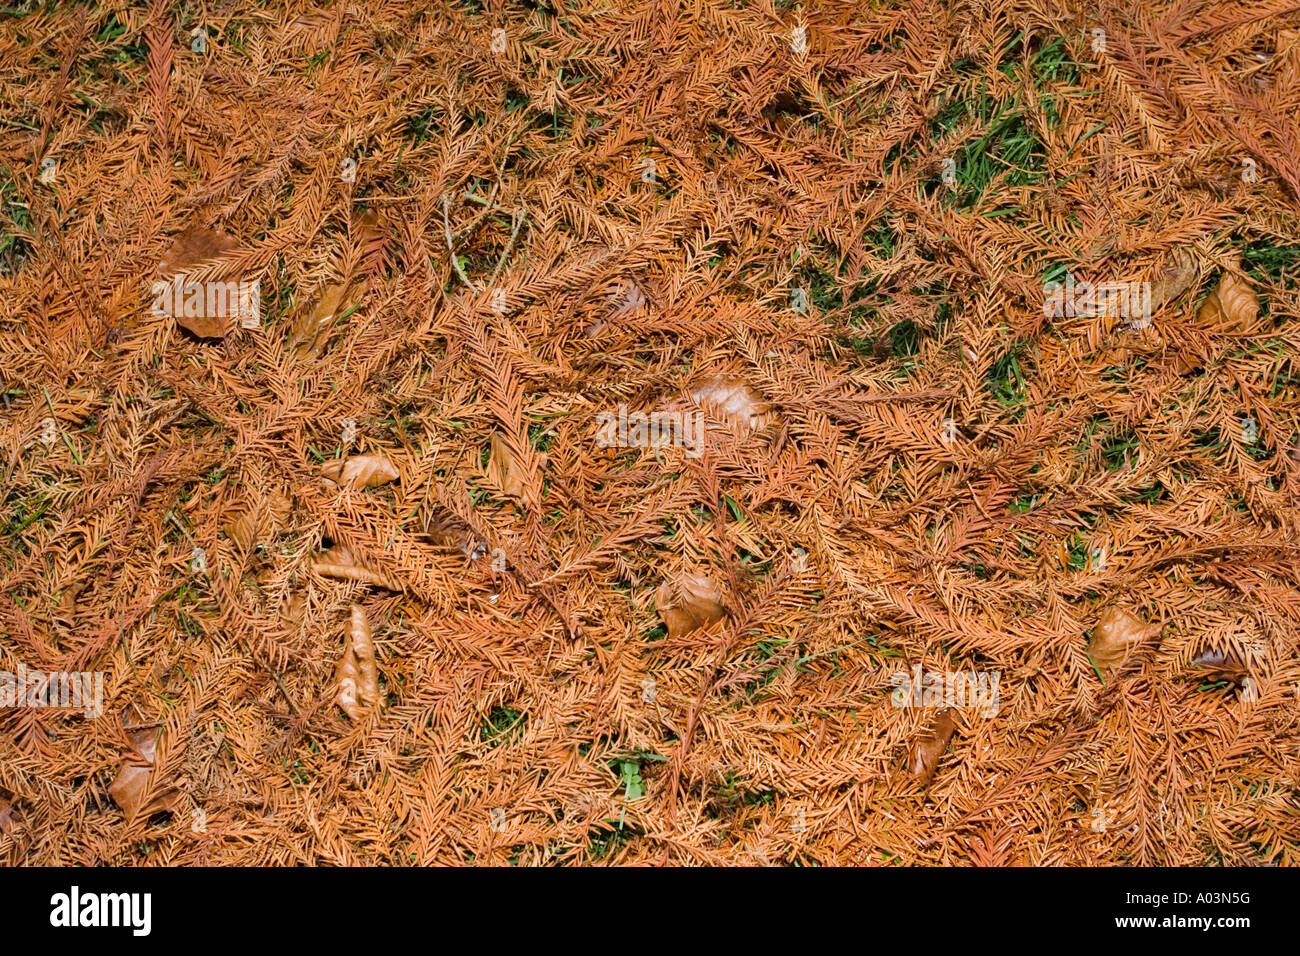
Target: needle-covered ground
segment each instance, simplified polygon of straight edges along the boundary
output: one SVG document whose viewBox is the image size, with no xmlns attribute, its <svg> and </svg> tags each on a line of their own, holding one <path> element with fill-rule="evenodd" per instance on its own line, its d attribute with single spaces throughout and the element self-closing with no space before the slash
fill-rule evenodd
<svg viewBox="0 0 1300 956">
<path fill-rule="evenodd" d="M 1300 13 L 1291 1 L 1097 4 L 1038 0 L 409 2 L 16 3 L 0 21 L 0 861 L 39 864 L 1297 864 L 1300 777 L 1300 450 Z M 18 674 L 99 674 L 103 703 L 53 709 Z"/>
</svg>

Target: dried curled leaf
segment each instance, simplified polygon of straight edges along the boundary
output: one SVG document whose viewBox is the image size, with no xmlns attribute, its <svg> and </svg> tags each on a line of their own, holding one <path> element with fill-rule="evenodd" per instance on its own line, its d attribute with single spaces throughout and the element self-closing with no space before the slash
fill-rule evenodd
<svg viewBox="0 0 1300 956">
<path fill-rule="evenodd" d="M 350 549 L 343 545 L 337 544 L 324 554 L 316 556 L 312 562 L 313 570 L 325 577 L 341 580 L 354 581 L 379 587 L 393 591 L 402 591 L 401 587 L 396 581 L 380 572 L 362 565 Z"/>
<path fill-rule="evenodd" d="M 140 814 L 149 816 L 155 813 L 175 810 L 179 804 L 182 796 L 179 791 L 169 787 L 158 787 L 153 775 L 159 734 L 155 728 L 132 731 L 129 736 L 131 743 L 139 759 L 128 755 L 109 789 L 109 794 L 122 810 L 128 824 Z"/>
<path fill-rule="evenodd" d="M 1151 284 L 1150 306 L 1152 313 L 1157 312 L 1166 304 L 1179 297 L 1194 286 L 1199 274 L 1197 259 L 1191 249 L 1182 246 L 1171 249 L 1160 272 L 1156 275 Z"/>
<path fill-rule="evenodd" d="M 1119 606 L 1111 606 L 1102 613 L 1096 625 L 1087 651 L 1098 667 L 1104 671 L 1110 671 L 1119 667 L 1137 647 L 1151 637 L 1159 634 L 1162 629 L 1160 624 L 1149 624 L 1136 614 Z"/>
<path fill-rule="evenodd" d="M 344 460 L 327 461 L 322 467 L 322 476 L 330 483 L 350 487 L 375 488 L 396 480 L 399 476 L 398 470 L 387 458 L 377 455 L 357 455 Z"/>
<path fill-rule="evenodd" d="M 1259 312 L 1258 298 L 1251 286 L 1231 272 L 1225 271 L 1216 286 L 1204 300 L 1197 313 L 1197 320 L 1218 330 L 1234 332 L 1247 332 L 1254 328 Z"/>
<path fill-rule="evenodd" d="M 744 435 L 757 431 L 776 421 L 777 417 L 771 406 L 757 390 L 739 378 L 723 375 L 716 375 L 703 380 L 692 388 L 690 394 L 692 401 L 706 412 L 713 419 L 725 422 L 736 434 Z"/>
<path fill-rule="evenodd" d="M 247 509 L 235 520 L 226 525 L 224 529 L 228 538 L 243 552 L 250 551 L 254 546 L 272 541 L 280 534 L 287 522 L 292 509 L 291 500 L 280 491 L 274 491 L 267 496 L 260 506 Z"/>
<path fill-rule="evenodd" d="M 488 467 L 488 475 L 490 482 L 506 496 L 518 499 L 523 499 L 525 485 L 523 475 L 523 468 L 517 456 L 507 443 L 500 432 L 494 432 L 491 438 L 491 451 Z"/>
<path fill-rule="evenodd" d="M 361 606 L 353 604 L 344 653 L 337 666 L 337 703 L 352 721 L 358 721 L 368 709 L 376 704 L 379 698 L 378 675 L 372 631 L 365 611 Z"/>
<path fill-rule="evenodd" d="M 917 739 L 913 746 L 910 773 L 913 779 L 923 786 L 928 785 L 933 778 L 943 754 L 947 748 L 956 729 L 955 712 L 954 708 L 946 708 L 937 715 L 929 730 Z"/>
<path fill-rule="evenodd" d="M 161 281 L 173 282 L 178 278 L 183 288 L 189 274 L 203 264 L 225 257 L 240 248 L 238 241 L 220 229 L 200 227 L 192 225 L 176 236 L 158 264 L 157 271 Z M 193 334 L 202 338 L 222 338 L 234 326 L 237 316 L 228 314 L 215 314 L 221 310 L 214 308 L 209 315 L 207 295 L 198 295 L 192 302 L 174 303 L 172 311 L 176 322 Z"/>
<path fill-rule="evenodd" d="M 458 550 L 471 560 L 477 560 L 487 553 L 487 541 L 470 527 L 467 522 L 450 509 L 436 504 L 425 516 L 424 536 L 438 547 L 454 550 Z"/>
<path fill-rule="evenodd" d="M 707 627 L 726 616 L 726 611 L 721 602 L 721 592 L 709 577 L 701 574 L 684 573 L 674 580 L 665 579 L 654 594 L 656 607 L 666 626 L 669 638 L 676 638 L 699 628 Z"/>
</svg>

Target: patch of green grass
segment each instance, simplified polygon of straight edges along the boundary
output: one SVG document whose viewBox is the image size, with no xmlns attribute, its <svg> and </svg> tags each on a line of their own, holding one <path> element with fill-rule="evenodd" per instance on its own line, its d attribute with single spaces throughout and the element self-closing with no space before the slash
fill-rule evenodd
<svg viewBox="0 0 1300 956">
<path fill-rule="evenodd" d="M 1243 267 L 1247 273 L 1258 279 L 1280 284 L 1290 288 L 1300 276 L 1300 246 L 1274 246 L 1263 240 L 1258 240 L 1244 245 L 1241 249 Z"/>
<path fill-rule="evenodd" d="M 911 318 L 901 320 L 889 330 L 889 339 L 890 351 L 894 357 L 902 359 L 911 357 L 919 353 L 922 331 Z"/>
<path fill-rule="evenodd" d="M 1102 456 L 1107 469 L 1111 471 L 1116 470 L 1123 466 L 1131 457 L 1135 456 L 1140 444 L 1135 432 L 1128 430 L 1108 437 L 1102 444 Z"/>
<path fill-rule="evenodd" d="M 28 238 L 32 232 L 32 221 L 28 207 L 21 200 L 12 179 L 6 170 L 0 170 L 0 254 L 7 274 L 13 275 L 32 252 L 32 246 Z"/>
<path fill-rule="evenodd" d="M 408 134 L 416 145 L 428 138 L 430 130 L 433 125 L 433 120 L 436 109 L 433 105 L 429 105 L 407 117 L 407 130 Z"/>
<path fill-rule="evenodd" d="M 987 375 L 987 384 L 991 396 L 1004 407 L 1011 409 L 1019 409 L 1025 402 L 1027 385 L 1020 363 L 1020 353 L 1026 343 L 1016 342 L 994 362 Z"/>
<path fill-rule="evenodd" d="M 1011 99 L 997 100 L 988 92 L 988 78 L 981 78 L 977 87 L 970 78 L 940 108 L 931 123 L 931 140 L 938 140 L 971 123 L 985 130 L 976 140 L 963 144 L 950 158 L 955 161 L 955 182 L 949 202 L 959 209 L 971 209 L 995 179 L 1010 187 L 1034 184 L 1046 174 L 1046 150 L 1036 130 L 1035 116 Z M 1057 37 L 1039 47 L 1029 58 L 1027 74 L 1023 56 L 1030 43 L 1023 32 L 1010 41 L 1001 56 L 1001 73 L 1034 88 L 1037 93 L 1037 110 L 1048 129 L 1060 126 L 1061 118 L 1057 86 L 1077 84 L 1081 74 L 1062 37 Z M 1016 212 L 1018 206 L 994 211 L 995 216 Z M 961 60 L 953 67 L 955 73 L 963 73 Z M 933 183 L 932 188 L 945 188 Z"/>
<path fill-rule="evenodd" d="M 1217 426 L 1206 430 L 1197 430 L 1192 437 L 1192 447 L 1196 449 L 1213 451 L 1216 455 L 1226 447 L 1226 442 Z"/>
<path fill-rule="evenodd" d="M 608 820 L 602 825 L 592 828 L 587 835 L 589 843 L 587 858 L 593 861 L 609 856 L 642 834 L 638 828 L 624 826 L 621 821 Z"/>
<path fill-rule="evenodd" d="M 529 427 L 529 437 L 530 445 L 536 450 L 544 453 L 550 448 L 556 436 L 545 424 L 534 424 Z"/>
<path fill-rule="evenodd" d="M 526 721 L 527 717 L 525 713 L 508 706 L 498 706 L 493 709 L 482 722 L 480 728 L 480 736 L 481 740 L 494 746 L 507 739 L 512 732 Z"/>
<path fill-rule="evenodd" d="M 717 790 L 719 796 L 726 805 L 751 807 L 766 805 L 774 803 L 778 795 L 777 791 L 773 789 L 750 790 L 739 784 L 736 771 L 727 771 L 723 776 L 723 783 Z"/>
<path fill-rule="evenodd" d="M 1008 506 L 1009 510 L 1014 514 L 1020 514 L 1028 512 L 1037 504 L 1039 495 L 1035 494 L 1025 494 L 1011 501 Z"/>
</svg>

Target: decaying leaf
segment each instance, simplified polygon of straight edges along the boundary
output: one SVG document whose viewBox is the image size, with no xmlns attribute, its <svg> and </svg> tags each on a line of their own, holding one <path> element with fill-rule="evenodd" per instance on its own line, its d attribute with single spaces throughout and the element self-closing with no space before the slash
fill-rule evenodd
<svg viewBox="0 0 1300 956">
<path fill-rule="evenodd" d="M 609 314 L 609 318 L 618 318 L 633 313 L 638 309 L 646 306 L 647 300 L 636 282 L 629 280 L 624 287 L 612 293 L 609 300 L 611 307 Z"/>
<path fill-rule="evenodd" d="M 487 553 L 487 543 L 482 536 L 475 532 L 466 521 L 450 509 L 440 505 L 434 505 L 425 515 L 424 535 L 431 542 L 441 548 L 460 551 L 471 560 L 477 560 Z"/>
<path fill-rule="evenodd" d="M 725 375 L 715 375 L 702 380 L 690 390 L 691 400 L 706 412 L 710 418 L 724 422 L 737 434 L 744 435 L 757 431 L 776 421 L 776 416 L 771 406 L 757 390 L 739 378 Z"/>
<path fill-rule="evenodd" d="M 192 225 L 175 236 L 157 266 L 157 271 L 163 275 L 184 274 L 200 265 L 226 256 L 239 248 L 239 242 L 221 229 Z"/>
<path fill-rule="evenodd" d="M 377 209 L 368 209 L 354 220 L 352 239 L 360 254 L 363 271 L 376 274 L 382 270 L 384 255 L 387 247 L 391 224 L 383 212 Z"/>
<path fill-rule="evenodd" d="M 267 495 L 261 505 L 244 510 L 236 519 L 225 526 L 225 533 L 240 551 L 247 552 L 257 545 L 268 543 L 278 536 L 286 524 L 292 509 L 291 500 L 281 491 L 274 491 Z"/>
<path fill-rule="evenodd" d="M 488 466 L 488 476 L 491 483 L 507 497 L 522 499 L 524 492 L 523 468 L 516 455 L 511 449 L 500 432 L 494 432 L 491 438 L 491 451 Z"/>
<path fill-rule="evenodd" d="M 300 311 L 292 324 L 289 345 L 296 357 L 303 358 L 316 355 L 323 346 L 336 319 L 352 306 L 346 302 L 352 284 L 351 277 L 342 280 L 330 283 L 323 288 L 311 307 Z"/>
<path fill-rule="evenodd" d="M 676 638 L 699 628 L 707 627 L 726 616 L 726 611 L 721 602 L 722 595 L 718 588 L 707 575 L 693 573 L 684 573 L 673 579 L 665 579 L 655 593 L 655 605 L 667 628 L 669 638 Z"/>
<path fill-rule="evenodd" d="M 1152 281 L 1151 286 L 1150 306 L 1152 313 L 1158 312 L 1164 305 L 1176 299 L 1195 285 L 1199 273 L 1196 255 L 1187 247 L 1179 246 L 1171 249 L 1161 269 Z"/>
<path fill-rule="evenodd" d="M 122 810 L 128 824 L 140 814 L 147 816 L 160 812 L 176 810 L 182 797 L 180 792 L 170 787 L 159 787 L 153 776 L 159 733 L 156 728 L 146 728 L 130 732 L 129 737 L 135 754 L 128 754 L 109 789 L 109 794 Z"/>
<path fill-rule="evenodd" d="M 1197 321 L 1221 331 L 1234 332 L 1248 332 L 1254 328 L 1259 312 L 1259 301 L 1252 287 L 1232 272 L 1225 270 L 1216 286 L 1203 301 L 1197 313 Z"/>
<path fill-rule="evenodd" d="M 387 219 L 380 211 L 371 209 L 354 218 L 351 229 L 352 253 L 343 250 L 335 256 L 333 278 L 322 285 L 311 306 L 298 311 L 291 327 L 289 345 L 295 357 L 301 359 L 318 355 L 328 339 L 335 322 L 359 303 L 365 274 L 376 274 L 381 271 L 389 227 Z"/>
<path fill-rule="evenodd" d="M 1150 638 L 1160 633 L 1162 626 L 1158 623 L 1150 624 L 1134 613 L 1117 605 L 1112 605 L 1100 615 L 1087 651 L 1098 667 L 1105 673 L 1120 667 L 1137 647 Z"/>
<path fill-rule="evenodd" d="M 343 545 L 337 544 L 324 554 L 313 558 L 312 569 L 326 578 L 354 581 L 379 587 L 393 591 L 402 591 L 401 586 L 391 578 L 378 571 L 362 565 L 350 549 Z"/>
<path fill-rule="evenodd" d="M 1205 678 L 1211 682 L 1224 681 L 1234 685 L 1240 685 L 1248 675 L 1248 670 L 1245 664 L 1236 654 L 1229 650 L 1209 649 L 1196 656 L 1193 660 L 1193 664 L 1206 670 Z"/>
<path fill-rule="evenodd" d="M 57 617 L 62 621 L 71 622 L 76 614 L 80 597 L 87 587 L 86 582 L 82 581 L 70 581 L 63 589 L 57 611 Z"/>
<path fill-rule="evenodd" d="M 307 599 L 301 592 L 295 591 L 290 595 L 285 603 L 283 618 L 286 623 L 296 626 L 302 622 L 307 609 Z"/>
<path fill-rule="evenodd" d="M 337 673 L 337 702 L 351 720 L 358 721 L 365 712 L 376 704 L 379 698 L 378 675 L 372 632 L 365 610 L 360 606 L 353 603 L 344 652 L 338 664 Z"/>
<path fill-rule="evenodd" d="M 225 257 L 239 248 L 239 242 L 220 229 L 190 226 L 175 237 L 156 268 L 160 281 L 170 282 L 183 288 L 190 273 L 200 266 Z M 217 308 L 215 301 L 211 305 L 201 286 L 197 295 L 185 294 L 182 302 L 172 302 L 171 313 L 179 325 L 200 338 L 221 338 L 232 329 L 239 317 L 228 308 Z"/>
<path fill-rule="evenodd" d="M 334 460 L 326 462 L 321 469 L 323 477 L 330 483 L 350 487 L 372 488 L 381 486 L 397 479 L 399 475 L 397 468 L 387 458 L 377 455 L 357 455 L 344 460 Z"/>
<path fill-rule="evenodd" d="M 923 786 L 928 785 L 933 778 L 943 754 L 947 748 L 956 729 L 955 710 L 947 707 L 937 715 L 928 731 L 917 739 L 913 746 L 910 770 L 911 777 Z"/>
</svg>

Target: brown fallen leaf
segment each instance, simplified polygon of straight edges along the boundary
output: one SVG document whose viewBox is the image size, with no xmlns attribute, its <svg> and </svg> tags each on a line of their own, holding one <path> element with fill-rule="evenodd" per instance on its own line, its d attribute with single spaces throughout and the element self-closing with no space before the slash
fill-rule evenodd
<svg viewBox="0 0 1300 956">
<path fill-rule="evenodd" d="M 1225 271 L 1220 278 L 1219 282 L 1202 303 L 1197 313 L 1197 320 L 1220 331 L 1235 332 L 1248 332 L 1254 328 L 1259 312 L 1258 298 L 1250 285 L 1229 271 Z"/>
<path fill-rule="evenodd" d="M 63 588 L 56 616 L 59 620 L 70 622 L 74 619 L 77 611 L 79 598 L 88 586 L 88 582 L 84 580 L 72 580 Z"/>
<path fill-rule="evenodd" d="M 612 293 L 609 299 L 611 308 L 608 314 L 608 318 L 619 318 L 632 313 L 647 305 L 647 300 L 636 282 L 629 280 L 625 287 Z"/>
<path fill-rule="evenodd" d="M 299 312 L 291 327 L 289 346 L 296 358 L 304 358 L 316 355 L 324 344 L 328 331 L 333 325 L 336 319 L 351 307 L 345 300 L 352 284 L 350 276 L 340 281 L 327 284 L 321 291 L 312 307 Z"/>
<path fill-rule="evenodd" d="M 441 548 L 460 551 L 471 561 L 481 558 L 487 551 L 487 541 L 470 527 L 466 521 L 448 508 L 436 504 L 425 514 L 424 536 L 431 542 Z"/>
<path fill-rule="evenodd" d="M 239 517 L 225 526 L 225 535 L 243 552 L 248 552 L 258 544 L 268 543 L 277 537 L 287 523 L 292 507 L 290 499 L 280 491 L 273 491 L 257 506 L 251 507 L 241 513 Z"/>
<path fill-rule="evenodd" d="M 739 378 L 723 375 L 715 375 L 701 381 L 690 390 L 691 400 L 712 418 L 724 422 L 737 434 L 744 435 L 759 430 L 776 421 L 776 415 L 771 406 L 757 390 Z"/>
<path fill-rule="evenodd" d="M 1195 285 L 1199 272 L 1196 256 L 1190 248 L 1181 246 L 1171 249 L 1161 269 L 1152 281 L 1150 302 L 1151 314 L 1156 313 L 1166 304 L 1176 299 Z"/>
<path fill-rule="evenodd" d="M 372 632 L 365 610 L 358 605 L 353 604 L 344 652 L 337 669 L 337 702 L 351 720 L 356 721 L 378 701 L 378 676 Z"/>
<path fill-rule="evenodd" d="M 308 607 L 305 595 L 300 592 L 295 592 L 290 595 L 285 603 L 283 618 L 287 624 L 296 625 L 301 623 Z"/>
<path fill-rule="evenodd" d="M 402 587 L 391 578 L 380 572 L 367 567 L 360 563 L 350 549 L 343 545 L 337 544 L 324 554 L 316 556 L 312 561 L 313 570 L 325 577 L 341 580 L 354 581 L 379 587 L 392 591 L 402 591 Z"/>
<path fill-rule="evenodd" d="M 179 284 L 183 287 L 190 273 L 203 264 L 225 257 L 240 248 L 238 241 L 220 229 L 195 226 L 190 226 L 175 237 L 156 267 L 160 280 Z M 173 304 L 172 315 L 179 325 L 200 338 L 221 338 L 235 325 L 237 315 L 208 314 L 207 296 L 203 295 L 197 309 L 182 302 Z M 222 310 L 212 309 L 214 313 Z"/>
<path fill-rule="evenodd" d="M 375 488 L 396 480 L 399 476 L 398 470 L 387 458 L 377 455 L 357 455 L 344 460 L 334 460 L 326 462 L 322 467 L 322 474 L 327 482 L 348 487 Z"/>
<path fill-rule="evenodd" d="M 955 712 L 954 708 L 946 708 L 938 714 L 928 731 L 917 739 L 913 746 L 910 772 L 912 779 L 924 786 L 928 785 L 933 778 L 943 754 L 947 748 L 956 729 Z"/>
<path fill-rule="evenodd" d="M 354 219 L 352 229 L 352 242 L 359 252 L 362 263 L 361 270 L 371 274 L 378 274 L 382 272 L 384 255 L 388 242 L 391 225 L 384 213 L 377 209 L 369 209 Z"/>
<path fill-rule="evenodd" d="M 1195 373 L 1204 367 L 1204 360 L 1195 353 L 1185 349 L 1179 349 L 1174 352 L 1172 366 L 1176 374 L 1182 377 Z"/>
<path fill-rule="evenodd" d="M 390 226 L 385 216 L 377 210 L 368 210 L 353 219 L 351 231 L 351 252 L 342 249 L 334 259 L 334 278 L 321 287 L 311 307 L 299 310 L 292 324 L 288 345 L 297 359 L 316 356 L 324 346 L 336 321 L 358 304 L 365 274 L 377 274 L 382 271 L 384 251 Z"/>
<path fill-rule="evenodd" d="M 487 469 L 490 482 L 507 497 L 522 499 L 524 492 L 523 469 L 516 455 L 511 449 L 500 432 L 494 432 L 491 438 L 491 451 Z"/>
<path fill-rule="evenodd" d="M 182 799 L 182 793 L 170 787 L 157 787 L 157 781 L 152 780 L 159 735 L 156 727 L 131 731 L 128 737 L 137 755 L 128 755 L 109 789 L 110 796 L 124 812 L 125 819 L 129 823 L 141 814 L 147 817 L 159 812 L 174 811 Z"/>
<path fill-rule="evenodd" d="M 705 575 L 692 573 L 683 573 L 674 580 L 666 579 L 661 583 L 655 594 L 655 605 L 667 628 L 669 638 L 677 638 L 699 628 L 707 627 L 726 616 L 726 611 L 721 602 L 722 595 L 711 579 Z"/>
<path fill-rule="evenodd" d="M 9 800 L 4 798 L 0 798 L 0 836 L 7 836 L 12 832 L 15 818 L 20 817 L 20 814 Z"/>
<path fill-rule="evenodd" d="M 1234 652 L 1215 649 L 1209 649 L 1196 656 L 1191 663 L 1206 670 L 1206 679 L 1211 682 L 1225 681 L 1234 685 L 1240 685 L 1248 675 L 1247 666 Z"/>
<path fill-rule="evenodd" d="M 1113 604 L 1100 615 L 1087 650 L 1094 662 L 1103 671 L 1110 671 L 1119 667 L 1137 647 L 1150 638 L 1160 633 L 1162 627 L 1159 623 L 1149 624 L 1135 613 Z"/>
</svg>

